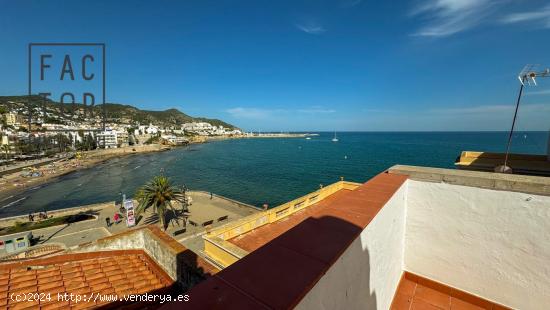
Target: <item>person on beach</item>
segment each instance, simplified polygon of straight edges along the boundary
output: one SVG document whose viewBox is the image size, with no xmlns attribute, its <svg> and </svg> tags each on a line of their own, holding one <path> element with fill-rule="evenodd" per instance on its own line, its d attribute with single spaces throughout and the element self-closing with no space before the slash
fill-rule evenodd
<svg viewBox="0 0 550 310">
<path fill-rule="evenodd" d="M 114 221 L 117 225 L 119 222 L 120 218 L 118 213 L 115 213 L 114 216 Z"/>
<path fill-rule="evenodd" d="M 105 219 L 106 221 L 106 226 L 109 227 L 110 227 L 111 223 L 110 222 L 110 217 L 106 217 Z"/>
</svg>

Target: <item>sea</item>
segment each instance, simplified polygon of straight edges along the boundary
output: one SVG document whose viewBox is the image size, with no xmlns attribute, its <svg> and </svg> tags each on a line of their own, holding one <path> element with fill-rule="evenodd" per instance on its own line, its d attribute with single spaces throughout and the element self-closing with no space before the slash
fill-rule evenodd
<svg viewBox="0 0 550 310">
<path fill-rule="evenodd" d="M 333 132 L 322 132 L 310 139 L 300 138 L 256 138 L 223 140 L 177 148 L 165 152 L 134 155 L 113 159 L 91 168 L 70 173 L 47 184 L 32 188 L 21 194 L 10 197 L 0 197 L 0 218 L 48 210 L 62 209 L 96 203 L 120 200 L 123 194 L 128 198 L 133 196 L 138 188 L 143 185 L 155 175 L 166 174 L 176 186 L 184 185 L 190 189 L 210 192 L 256 206 L 266 205 L 273 207 L 318 189 L 321 184 L 328 185 L 343 178 L 348 181 L 363 182 L 396 164 L 427 166 L 454 169 L 454 162 L 461 152 L 466 150 L 495 152 L 504 152 L 508 136 L 507 132 L 347 132 L 337 133 L 339 142 L 332 142 Z M 548 145 L 548 132 L 515 132 L 511 152 L 529 154 L 546 154 Z"/>
</svg>

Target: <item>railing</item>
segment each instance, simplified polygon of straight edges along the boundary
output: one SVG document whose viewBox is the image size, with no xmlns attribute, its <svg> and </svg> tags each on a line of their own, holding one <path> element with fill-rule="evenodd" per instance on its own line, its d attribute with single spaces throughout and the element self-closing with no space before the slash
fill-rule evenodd
<svg viewBox="0 0 550 310">
<path fill-rule="evenodd" d="M 341 190 L 352 190 L 358 187 L 361 183 L 356 183 L 344 181 L 339 181 L 318 190 L 271 209 L 254 214 L 229 223 L 207 233 L 203 238 L 205 242 L 205 253 L 219 264 L 227 267 L 249 253 L 228 241 L 228 240 L 270 223 L 278 221 L 310 206 Z"/>
<path fill-rule="evenodd" d="M 6 261 L 24 259 L 41 257 L 60 252 L 65 250 L 64 245 L 60 244 L 50 244 L 41 246 L 31 248 L 25 251 L 20 252 L 7 255 L 0 257 L 0 261 L 4 262 Z"/>
</svg>

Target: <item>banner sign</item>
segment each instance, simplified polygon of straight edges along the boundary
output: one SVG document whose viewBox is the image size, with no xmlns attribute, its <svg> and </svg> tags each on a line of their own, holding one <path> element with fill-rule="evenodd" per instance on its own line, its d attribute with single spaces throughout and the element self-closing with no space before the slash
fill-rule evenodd
<svg viewBox="0 0 550 310">
<path fill-rule="evenodd" d="M 135 213 L 133 201 L 130 199 L 128 199 L 124 201 L 124 207 L 126 210 L 126 216 L 127 226 L 130 227 L 135 226 L 136 222 L 135 217 Z"/>
</svg>

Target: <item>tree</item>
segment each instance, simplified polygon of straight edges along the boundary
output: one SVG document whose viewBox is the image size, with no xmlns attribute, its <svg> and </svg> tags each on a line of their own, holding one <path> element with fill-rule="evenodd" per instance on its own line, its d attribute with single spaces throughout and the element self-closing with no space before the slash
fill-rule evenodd
<svg viewBox="0 0 550 310">
<path fill-rule="evenodd" d="M 153 208 L 153 212 L 158 215 L 160 222 L 164 229 L 168 227 L 165 222 L 167 210 L 170 210 L 175 213 L 176 211 L 173 204 L 174 202 L 178 202 L 183 205 L 183 212 L 187 211 L 187 206 L 185 194 L 185 189 L 180 189 L 172 185 L 171 181 L 165 175 L 160 175 L 154 177 L 150 182 L 139 189 L 136 195 L 138 202 L 138 206 L 136 209 L 136 214 L 138 215 L 142 212 L 151 207 Z"/>
</svg>

